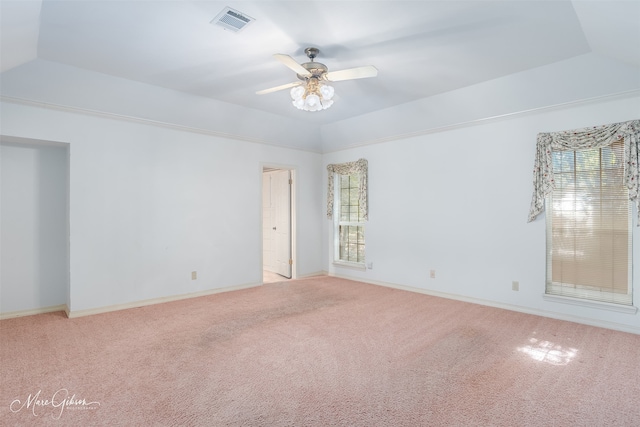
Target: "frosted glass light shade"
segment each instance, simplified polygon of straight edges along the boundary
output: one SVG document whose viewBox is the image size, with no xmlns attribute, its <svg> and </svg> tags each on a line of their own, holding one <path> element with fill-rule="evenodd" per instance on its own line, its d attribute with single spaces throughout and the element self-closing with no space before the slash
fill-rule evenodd
<svg viewBox="0 0 640 427">
<path fill-rule="evenodd" d="M 293 88 L 292 88 L 290 92 L 292 99 L 297 100 L 302 98 L 305 92 L 305 88 L 302 86 L 297 86 Z"/>
<path fill-rule="evenodd" d="M 321 86 L 320 91 L 321 94 L 324 100 L 329 100 L 333 97 L 334 93 L 334 88 L 331 86 L 325 84 Z"/>
<path fill-rule="evenodd" d="M 319 103 L 320 105 L 320 99 L 318 95 L 314 94 L 311 94 L 306 96 L 305 105 L 311 108 L 315 108 Z"/>
<path fill-rule="evenodd" d="M 334 101 L 332 100 L 327 100 L 322 102 L 323 109 L 327 109 L 328 108 L 332 105 Z"/>
<path fill-rule="evenodd" d="M 331 99 L 334 94 L 334 88 L 316 78 L 311 78 L 302 85 L 292 88 L 290 92 L 292 103 L 296 108 L 306 111 L 318 111 L 329 108 L 334 103 Z"/>
</svg>

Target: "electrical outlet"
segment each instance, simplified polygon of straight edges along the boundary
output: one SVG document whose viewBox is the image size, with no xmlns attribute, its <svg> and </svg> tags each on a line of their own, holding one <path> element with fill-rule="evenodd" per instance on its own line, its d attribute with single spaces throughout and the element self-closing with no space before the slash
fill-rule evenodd
<svg viewBox="0 0 640 427">
<path fill-rule="evenodd" d="M 436 271 L 435 273 L 435 270 L 430 270 L 430 278 L 435 279 L 436 276 L 435 275 Z"/>
<path fill-rule="evenodd" d="M 517 281 L 512 281 L 512 290 L 515 291 L 519 291 L 519 282 Z"/>
<path fill-rule="evenodd" d="M 192 271 L 191 274 L 191 279 L 193 280 L 197 280 L 197 271 Z"/>
<path fill-rule="evenodd" d="M 373 269 L 373 262 L 368 262 L 367 264 L 367 268 L 369 269 Z"/>
</svg>

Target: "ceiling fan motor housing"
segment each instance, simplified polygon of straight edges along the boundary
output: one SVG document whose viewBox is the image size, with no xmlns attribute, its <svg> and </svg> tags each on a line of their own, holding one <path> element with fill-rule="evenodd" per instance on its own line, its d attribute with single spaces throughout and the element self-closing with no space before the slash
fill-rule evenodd
<svg viewBox="0 0 640 427">
<path fill-rule="evenodd" d="M 300 65 L 310 72 L 313 77 L 320 78 L 322 77 L 322 75 L 328 72 L 327 66 L 321 63 L 317 62 L 307 62 Z M 297 76 L 300 80 L 304 80 L 310 77 L 308 76 L 302 76 L 298 73 Z"/>
<path fill-rule="evenodd" d="M 313 77 L 318 78 L 322 78 L 322 76 L 328 72 L 328 68 L 323 63 L 314 62 L 315 57 L 319 54 L 319 49 L 314 47 L 307 47 L 304 51 L 307 56 L 310 60 L 310 62 L 299 64 L 304 68 L 312 75 L 310 76 L 302 76 L 298 73 L 297 76 L 300 80 L 305 80 Z"/>
</svg>

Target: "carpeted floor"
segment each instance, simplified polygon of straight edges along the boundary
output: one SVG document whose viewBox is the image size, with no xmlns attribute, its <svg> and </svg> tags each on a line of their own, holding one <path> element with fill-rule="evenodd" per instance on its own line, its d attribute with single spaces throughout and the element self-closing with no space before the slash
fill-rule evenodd
<svg viewBox="0 0 640 427">
<path fill-rule="evenodd" d="M 268 284 L 257 288 L 67 320 L 62 312 L 0 321 L 0 424 L 10 426 L 30 425 L 84 426 L 640 426 L 640 336 L 334 278 L 322 277 Z"/>
</svg>

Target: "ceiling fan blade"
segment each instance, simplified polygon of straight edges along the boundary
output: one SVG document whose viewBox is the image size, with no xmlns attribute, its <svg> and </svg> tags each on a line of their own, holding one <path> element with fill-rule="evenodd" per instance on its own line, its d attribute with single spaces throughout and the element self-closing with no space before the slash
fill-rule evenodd
<svg viewBox="0 0 640 427">
<path fill-rule="evenodd" d="M 337 71 L 329 72 L 325 75 L 326 79 L 333 82 L 354 79 L 366 78 L 373 77 L 377 76 L 378 70 L 374 66 L 368 65 L 370 66 L 365 66 L 342 70 Z"/>
<path fill-rule="evenodd" d="M 284 54 L 273 54 L 274 57 L 292 70 L 298 74 L 302 76 L 307 76 L 311 75 L 311 73 L 295 61 L 291 56 Z"/>
<path fill-rule="evenodd" d="M 290 83 L 267 89 L 258 91 L 257 90 L 256 94 L 261 95 L 270 93 L 290 88 L 301 85 L 303 83 L 301 82 L 292 82 L 294 83 Z"/>
</svg>

